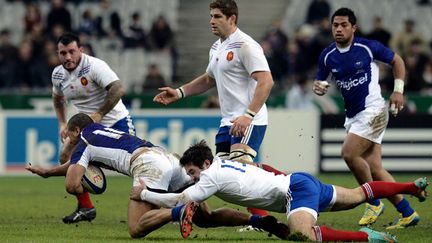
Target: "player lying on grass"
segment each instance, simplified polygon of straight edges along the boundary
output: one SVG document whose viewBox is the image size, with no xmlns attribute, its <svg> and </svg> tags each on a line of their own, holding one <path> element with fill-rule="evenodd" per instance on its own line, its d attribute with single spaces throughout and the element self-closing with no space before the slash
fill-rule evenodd
<svg viewBox="0 0 432 243">
<path fill-rule="evenodd" d="M 394 237 L 386 233 L 374 231 L 369 228 L 362 228 L 358 231 L 343 231 L 316 225 L 318 213 L 325 211 L 335 211 L 351 209 L 362 203 L 378 198 L 385 198 L 399 193 L 414 195 L 421 201 L 425 200 L 427 195 L 426 188 L 429 184 L 426 178 L 419 178 L 415 182 L 407 183 L 372 181 L 354 189 L 350 189 L 334 185 L 324 184 L 314 177 L 305 173 L 294 173 L 287 175 L 276 175 L 251 165 L 213 157 L 212 152 L 205 142 L 201 141 L 187 149 L 179 162 L 185 168 L 187 173 L 197 182 L 180 193 L 173 193 L 161 194 L 145 189 L 145 181 L 139 186 L 132 187 L 131 198 L 137 200 L 144 200 L 163 207 L 173 207 L 173 216 L 180 207 L 174 207 L 179 204 L 187 204 L 181 215 L 182 234 L 186 236 L 190 234 L 194 212 L 198 207 L 198 202 L 202 202 L 214 195 L 228 202 L 248 207 L 253 207 L 287 214 L 289 232 L 299 232 L 313 241 L 355 241 L 392 242 L 396 241 Z"/>
<path fill-rule="evenodd" d="M 66 133 L 72 144 L 76 145 L 69 162 L 49 169 L 33 166 L 27 166 L 26 169 L 43 177 L 58 176 L 66 176 L 65 182 L 66 192 L 75 195 L 81 195 L 84 191 L 81 180 L 89 163 L 93 163 L 107 169 L 113 170 L 133 178 L 133 186 L 139 185 L 141 180 L 145 182 L 149 190 L 161 192 L 172 192 L 181 191 L 193 183 L 192 179 L 180 165 L 177 157 L 163 149 L 137 137 L 96 123 L 87 115 L 80 113 L 75 115 L 68 121 Z M 281 235 L 281 231 L 287 231 L 287 226 L 279 222 L 272 216 L 261 217 L 257 220 L 250 222 L 251 216 L 233 209 L 225 208 L 212 211 L 204 204 L 201 211 L 204 224 L 198 220 L 197 224 L 208 227 L 227 226 L 240 226 L 253 224 L 252 226 L 264 229 L 275 235 Z M 128 224 L 129 234 L 134 238 L 143 237 L 172 220 L 171 209 L 160 209 L 160 207 L 145 201 L 130 200 L 128 207 Z"/>
</svg>

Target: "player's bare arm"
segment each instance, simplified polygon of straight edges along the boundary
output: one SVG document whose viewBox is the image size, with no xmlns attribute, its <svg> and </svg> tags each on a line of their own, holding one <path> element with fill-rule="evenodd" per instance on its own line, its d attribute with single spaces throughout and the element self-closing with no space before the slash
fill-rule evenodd
<svg viewBox="0 0 432 243">
<path fill-rule="evenodd" d="M 200 94 L 216 86 L 216 81 L 205 73 L 188 83 L 182 86 L 177 89 L 174 89 L 170 87 L 165 87 L 159 88 L 160 93 L 155 96 L 153 100 L 155 102 L 160 103 L 164 105 L 167 105 L 172 103 L 187 96 L 192 96 Z"/>
<path fill-rule="evenodd" d="M 85 191 L 81 183 L 82 178 L 85 172 L 86 168 L 78 164 L 73 164 L 68 167 L 66 175 L 65 182 L 66 191 L 71 194 L 78 195 L 76 194 L 81 194 Z"/>
<path fill-rule="evenodd" d="M 61 96 L 53 93 L 52 96 L 53 104 L 56 114 L 59 124 L 59 134 L 61 138 L 62 142 L 63 142 L 66 137 L 66 102 L 64 96 Z"/>
<path fill-rule="evenodd" d="M 230 130 L 230 134 L 237 136 L 244 136 L 245 132 L 247 128 L 251 123 L 254 117 L 259 111 L 266 101 L 270 93 L 274 83 L 270 72 L 266 71 L 260 71 L 252 73 L 251 77 L 257 81 L 257 85 L 256 89 L 255 94 L 248 108 L 244 115 L 235 118 L 231 121 L 233 124 Z"/>
<path fill-rule="evenodd" d="M 53 176 L 65 176 L 66 174 L 70 163 L 68 161 L 67 163 L 57 166 L 50 168 L 45 168 L 38 166 L 34 166 L 30 163 L 24 168 L 27 170 L 44 178 L 47 178 Z"/>
<path fill-rule="evenodd" d="M 403 108 L 404 104 L 405 103 L 403 94 L 404 88 L 404 81 L 406 72 L 405 67 L 404 61 L 403 60 L 399 55 L 395 53 L 394 57 L 391 63 L 393 67 L 393 72 L 395 81 L 394 84 L 394 90 L 392 94 L 389 99 L 390 111 L 395 117 Z"/>
<path fill-rule="evenodd" d="M 118 80 L 109 84 L 106 88 L 107 92 L 108 92 L 102 107 L 100 107 L 98 111 L 91 114 L 90 115 L 91 118 L 96 122 L 100 122 L 105 114 L 106 114 L 112 110 L 119 101 L 121 98 L 125 93 L 125 91 L 119 80 Z"/>
<path fill-rule="evenodd" d="M 141 178 L 140 181 L 139 179 L 140 185 L 136 186 L 133 186 L 130 193 L 130 199 L 133 200 L 139 201 L 141 200 L 141 196 L 140 196 L 142 191 L 146 189 L 146 187 L 145 183 Z"/>
</svg>

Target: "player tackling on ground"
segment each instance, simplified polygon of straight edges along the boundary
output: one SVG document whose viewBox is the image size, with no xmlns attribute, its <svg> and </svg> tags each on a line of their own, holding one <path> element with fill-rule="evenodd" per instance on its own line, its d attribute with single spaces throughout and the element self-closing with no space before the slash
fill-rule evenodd
<svg viewBox="0 0 432 243">
<path fill-rule="evenodd" d="M 191 224 L 194 212 L 198 206 L 197 202 L 202 202 L 214 195 L 228 202 L 239 205 L 263 209 L 287 214 L 290 233 L 299 232 L 312 241 L 339 241 L 382 242 L 396 242 L 395 238 L 389 234 L 375 231 L 369 228 L 362 228 L 358 231 L 344 231 L 316 225 L 318 213 L 325 211 L 335 211 L 351 209 L 366 201 L 371 201 L 377 198 L 389 197 L 399 193 L 409 194 L 417 197 L 421 202 L 425 200 L 427 195 L 426 188 L 429 184 L 426 178 L 419 178 L 415 182 L 403 183 L 376 181 L 366 183 L 354 189 L 350 189 L 334 185 L 324 184 L 314 177 L 305 173 L 294 173 L 287 175 L 276 175 L 251 165 L 213 157 L 212 152 L 205 142 L 202 141 L 186 150 L 179 163 L 184 167 L 189 175 L 193 177 L 196 183 L 179 194 L 168 193 L 164 194 L 148 191 L 145 187 L 145 182 L 131 190 L 131 198 L 137 200 L 145 200 L 164 207 L 173 207 L 173 213 L 179 210 L 184 210 L 178 217 L 182 223 L 182 234 L 187 237 L 191 230 Z M 174 206 L 186 203 L 186 206 L 174 207 Z"/>
<path fill-rule="evenodd" d="M 141 179 L 145 182 L 149 190 L 161 192 L 177 192 L 182 190 L 193 183 L 192 179 L 180 165 L 177 157 L 164 149 L 149 142 L 124 132 L 110 128 L 94 122 L 88 115 L 79 112 L 69 120 L 66 129 L 66 134 L 71 144 L 75 146 L 70 162 L 48 169 L 30 165 L 26 169 L 43 177 L 58 176 L 66 176 L 65 184 L 67 192 L 79 196 L 86 192 L 81 184 L 81 180 L 87 167 L 91 163 L 104 168 L 116 171 L 133 178 L 133 185 L 138 186 Z M 252 217 L 248 214 L 229 208 L 224 208 L 212 210 L 204 203 L 194 223 L 202 227 L 237 226 L 251 225 L 267 231 L 281 238 L 287 230 L 287 226 L 277 221 L 273 216 L 257 217 Z M 176 218 L 169 209 L 162 209 L 158 206 L 146 201 L 130 199 L 128 206 L 128 226 L 129 234 L 134 238 L 143 237 Z"/>
</svg>

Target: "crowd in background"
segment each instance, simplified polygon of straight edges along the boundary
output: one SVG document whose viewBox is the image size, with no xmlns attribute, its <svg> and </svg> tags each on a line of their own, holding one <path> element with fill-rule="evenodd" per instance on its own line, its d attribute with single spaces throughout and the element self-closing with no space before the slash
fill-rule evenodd
<svg viewBox="0 0 432 243">
<path fill-rule="evenodd" d="M 121 44 L 115 47 L 124 49 L 139 48 L 148 51 L 166 51 L 171 53 L 175 59 L 174 34 L 164 16 L 160 15 L 152 24 L 150 29 L 145 29 L 142 22 L 140 11 L 132 12 L 129 19 L 122 19 L 117 11 L 110 6 L 109 0 L 93 0 L 98 7 L 97 9 L 88 8 L 83 11 L 81 17 L 78 21 L 73 21 L 71 11 L 66 7 L 66 3 L 80 4 L 82 0 L 51 0 L 49 12 L 44 15 L 39 7 L 41 2 L 48 2 L 41 0 L 21 0 L 25 7 L 25 12 L 21 19 L 24 26 L 21 40 L 16 44 L 11 41 L 11 32 L 15 31 L 12 26 L 0 30 L 0 89 L 3 93 L 13 91 L 42 93 L 51 91 L 51 73 L 55 66 L 59 65 L 56 52 L 56 39 L 65 32 L 73 32 L 78 34 L 85 53 L 98 57 L 91 40 L 112 39 L 118 40 Z M 164 84 L 166 79 L 172 77 L 163 77 L 157 65 L 151 63 L 147 76 L 142 78 L 144 88 L 154 87 L 156 82 Z"/>
<path fill-rule="evenodd" d="M 0 30 L 0 91 L 4 93 L 12 91 L 49 92 L 51 87 L 50 77 L 53 68 L 59 64 L 56 54 L 56 38 L 66 31 L 72 31 L 79 34 L 85 53 L 99 57 L 90 40 L 117 39 L 121 44 L 114 48 L 130 49 L 139 48 L 149 52 L 162 50 L 171 53 L 173 74 L 175 77 L 176 56 L 174 32 L 162 14 L 156 18 L 149 29 L 145 29 L 140 11 L 130 13 L 129 19 L 122 19 L 117 11 L 110 6 L 109 0 L 89 0 L 99 7 L 84 9 L 78 21 L 72 19 L 72 15 L 65 3 L 79 4 L 85 0 L 20 0 L 25 6 L 25 12 L 22 17 L 23 31 L 22 38 L 17 45 L 11 41 L 12 26 Z M 327 0 L 313 0 L 308 9 L 304 22 L 293 34 L 283 33 L 280 20 L 275 20 L 262 38 L 261 43 L 271 69 L 275 84 L 274 93 L 279 94 L 292 92 L 291 96 L 305 98 L 309 97 L 310 84 L 314 78 L 318 58 L 321 51 L 333 41 L 330 19 L 331 7 Z M 432 94 L 432 41 L 426 39 L 416 31 L 416 24 L 414 19 L 403 19 L 405 28 L 399 33 L 393 33 L 387 29 L 384 20 L 377 16 L 373 19 L 374 27 L 370 32 L 364 33 L 360 25 L 355 36 L 376 39 L 402 56 L 407 67 L 406 93 Z M 157 65 L 150 62 L 146 76 L 141 78 L 142 84 L 139 90 L 152 91 L 171 82 L 172 77 L 164 77 Z M 383 92 L 388 94 L 393 88 L 393 75 L 388 67 L 381 65 L 380 80 Z M 43 14 L 38 3 L 50 1 L 50 8 L 47 14 Z M 418 1 L 419 4 L 429 4 L 429 1 Z"/>
</svg>

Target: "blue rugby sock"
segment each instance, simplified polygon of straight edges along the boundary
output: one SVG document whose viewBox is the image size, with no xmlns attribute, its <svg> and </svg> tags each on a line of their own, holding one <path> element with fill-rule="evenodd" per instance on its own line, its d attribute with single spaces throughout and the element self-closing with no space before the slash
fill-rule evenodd
<svg viewBox="0 0 432 243">
<path fill-rule="evenodd" d="M 182 208 L 186 205 L 182 205 L 172 208 L 171 212 L 172 220 L 175 221 L 179 221 L 180 219 L 180 215 Z"/>
<path fill-rule="evenodd" d="M 261 225 L 261 221 L 260 221 L 262 217 L 259 215 L 252 215 L 249 220 L 249 223 L 252 227 L 257 228 L 262 228 L 260 227 Z"/>
<path fill-rule="evenodd" d="M 368 203 L 374 206 L 379 206 L 380 204 L 380 200 L 378 199 L 374 199 Z"/>
<path fill-rule="evenodd" d="M 404 198 L 403 200 L 399 202 L 396 206 L 397 211 L 401 213 L 403 217 L 407 217 L 412 215 L 414 212 L 414 211 L 411 207 L 408 201 Z"/>
</svg>

